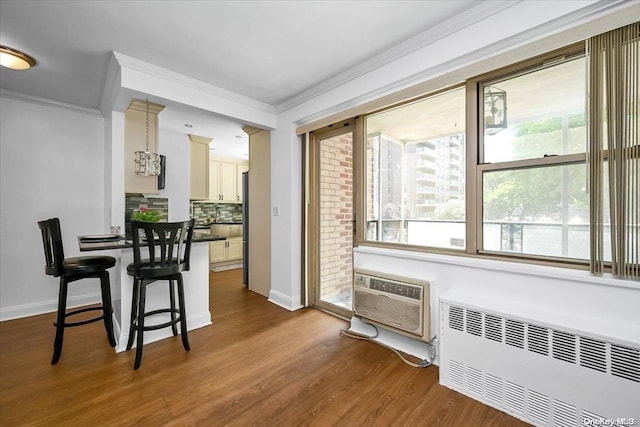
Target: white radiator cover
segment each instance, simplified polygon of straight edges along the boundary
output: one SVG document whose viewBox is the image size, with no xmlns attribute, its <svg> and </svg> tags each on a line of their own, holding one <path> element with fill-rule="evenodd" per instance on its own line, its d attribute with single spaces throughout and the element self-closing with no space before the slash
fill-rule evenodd
<svg viewBox="0 0 640 427">
<path fill-rule="evenodd" d="M 617 420 L 619 424 L 640 424 L 640 344 L 627 342 L 611 342 L 584 331 L 569 330 L 561 325 L 549 325 L 538 319 L 520 317 L 515 314 L 485 310 L 456 300 L 440 298 L 440 380 L 441 384 L 537 426 L 562 426 L 573 427 L 588 424 L 588 420 L 604 419 Z"/>
</svg>

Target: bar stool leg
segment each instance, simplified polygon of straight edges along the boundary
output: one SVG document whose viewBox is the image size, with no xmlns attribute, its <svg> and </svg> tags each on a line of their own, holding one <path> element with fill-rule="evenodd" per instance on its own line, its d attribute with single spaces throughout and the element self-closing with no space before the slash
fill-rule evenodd
<svg viewBox="0 0 640 427">
<path fill-rule="evenodd" d="M 137 322 L 137 343 L 136 354 L 134 366 L 134 370 L 138 369 L 140 365 L 142 356 L 143 348 L 144 325 L 145 315 L 146 285 L 142 279 L 139 285 L 138 311 Z"/>
<path fill-rule="evenodd" d="M 178 285 L 179 308 L 180 312 L 180 317 L 181 333 L 183 345 L 186 351 L 190 351 L 190 347 L 188 339 L 186 317 L 184 290 L 182 274 L 179 274 L 177 279 Z"/>
<path fill-rule="evenodd" d="M 128 340 L 126 349 L 127 351 L 131 349 L 133 344 L 136 332 L 137 326 L 138 307 L 140 283 L 140 279 L 134 278 L 133 284 L 132 295 L 131 309 L 130 322 L 130 328 Z"/>
<path fill-rule="evenodd" d="M 103 307 L 104 323 L 110 345 L 114 348 L 116 344 L 114 334 L 112 311 L 110 285 L 109 273 L 107 271 L 103 271 L 100 278 L 101 284 L 102 305 Z"/>
<path fill-rule="evenodd" d="M 170 306 L 171 323 L 172 331 L 174 336 L 177 336 L 176 315 L 175 297 L 174 280 L 169 279 L 169 284 Z"/>
<path fill-rule="evenodd" d="M 68 284 L 65 278 L 61 276 L 60 280 L 58 304 L 57 321 L 54 325 L 56 328 L 56 333 L 54 341 L 54 350 L 51 362 L 54 366 L 59 360 L 61 354 L 63 342 L 65 324 L 65 320 L 67 296 L 67 292 Z"/>
</svg>

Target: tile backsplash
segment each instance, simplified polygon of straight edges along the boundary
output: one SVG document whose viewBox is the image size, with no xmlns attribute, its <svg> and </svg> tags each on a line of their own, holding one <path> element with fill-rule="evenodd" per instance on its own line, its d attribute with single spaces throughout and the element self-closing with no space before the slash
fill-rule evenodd
<svg viewBox="0 0 640 427">
<path fill-rule="evenodd" d="M 128 194 L 125 195 L 125 216 L 124 220 L 125 226 L 125 234 L 128 239 L 131 235 L 131 228 L 130 224 L 132 215 L 134 211 L 138 210 L 142 207 L 152 210 L 158 211 L 160 214 L 160 221 L 164 222 L 168 221 L 168 198 L 150 198 L 140 194 Z"/>
<path fill-rule="evenodd" d="M 210 219 L 215 222 L 219 223 L 242 222 L 242 204 L 228 204 L 209 202 L 192 201 L 190 207 L 192 218 L 196 219 L 196 223 L 211 222 Z"/>
</svg>

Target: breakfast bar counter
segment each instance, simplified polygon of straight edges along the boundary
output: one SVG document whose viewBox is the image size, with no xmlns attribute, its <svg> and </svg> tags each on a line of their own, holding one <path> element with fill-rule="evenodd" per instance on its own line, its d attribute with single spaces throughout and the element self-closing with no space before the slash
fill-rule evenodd
<svg viewBox="0 0 640 427">
<path fill-rule="evenodd" d="M 99 236 L 78 236 L 79 247 L 81 252 L 94 251 L 103 251 L 117 260 L 115 267 L 109 269 L 113 307 L 114 331 L 117 343 L 116 352 L 125 351 L 130 328 L 131 300 L 133 285 L 133 278 L 127 274 L 127 266 L 133 262 L 133 245 L 131 241 L 120 236 L 104 236 L 101 240 Z M 183 273 L 188 331 L 211 325 L 211 314 L 209 308 L 209 241 L 225 240 L 225 237 L 211 235 L 195 230 L 192 242 L 190 260 L 190 270 Z M 165 306 L 168 299 L 168 287 L 151 285 L 148 289 L 147 298 L 147 307 L 151 310 Z M 144 338 L 145 344 L 167 338 L 173 337 L 170 327 L 145 333 Z M 153 324 L 162 323 L 167 320 L 160 315 L 152 317 L 149 321 Z"/>
</svg>

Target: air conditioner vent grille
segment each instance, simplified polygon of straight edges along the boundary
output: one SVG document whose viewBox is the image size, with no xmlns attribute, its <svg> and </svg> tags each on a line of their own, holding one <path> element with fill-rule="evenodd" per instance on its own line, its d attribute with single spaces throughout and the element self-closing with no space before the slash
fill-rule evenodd
<svg viewBox="0 0 640 427">
<path fill-rule="evenodd" d="M 415 286 L 407 284 L 398 283 L 391 281 L 375 278 L 371 278 L 370 281 L 369 289 L 389 293 L 420 301 L 422 297 L 422 288 L 419 286 Z"/>
</svg>

